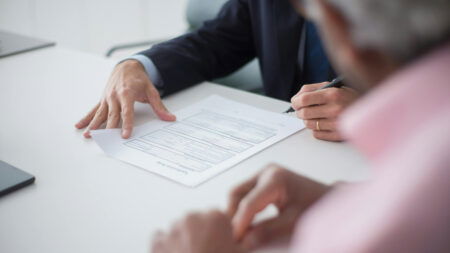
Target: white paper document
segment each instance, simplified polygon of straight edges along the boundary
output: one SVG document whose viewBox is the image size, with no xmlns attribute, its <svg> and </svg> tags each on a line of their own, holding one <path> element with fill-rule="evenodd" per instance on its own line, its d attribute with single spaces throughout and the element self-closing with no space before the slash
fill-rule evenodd
<svg viewBox="0 0 450 253">
<path fill-rule="evenodd" d="M 176 112 L 177 122 L 166 122 L 159 120 L 154 120 L 134 129 L 132 138 L 126 140 L 121 138 L 120 129 L 94 130 L 91 134 L 96 143 L 110 156 L 160 175 L 185 185 L 193 187 L 226 170 L 258 152 L 304 128 L 303 122 L 296 118 L 263 110 L 214 95 Z"/>
</svg>

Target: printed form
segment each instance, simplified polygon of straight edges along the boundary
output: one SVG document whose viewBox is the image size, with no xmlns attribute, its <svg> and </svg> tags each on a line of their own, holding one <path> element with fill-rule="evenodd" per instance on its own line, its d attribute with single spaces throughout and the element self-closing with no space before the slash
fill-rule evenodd
<svg viewBox="0 0 450 253">
<path fill-rule="evenodd" d="M 119 129 L 92 130 L 92 137 L 101 148 L 110 156 L 152 172 L 188 186 L 194 187 L 220 173 L 228 169 L 247 158 L 304 128 L 304 124 L 301 120 L 284 114 L 274 113 L 236 102 L 214 95 L 176 112 L 177 122 L 166 122 L 159 120 L 154 120 L 134 129 L 132 138 L 126 140 L 121 138 Z"/>
</svg>

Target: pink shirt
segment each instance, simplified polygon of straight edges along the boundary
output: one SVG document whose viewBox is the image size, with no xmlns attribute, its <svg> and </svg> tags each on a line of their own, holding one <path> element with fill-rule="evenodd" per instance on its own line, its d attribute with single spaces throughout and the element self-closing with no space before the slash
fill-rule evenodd
<svg viewBox="0 0 450 253">
<path fill-rule="evenodd" d="M 364 253 L 368 252 L 397 253 L 401 252 L 418 253 L 450 252 L 450 43 L 446 46 L 424 57 L 395 74 L 348 110 L 342 118 L 342 130 L 347 137 L 368 159 L 373 169 L 373 177 L 370 181 L 339 186 L 310 209 L 299 221 L 294 238 L 291 252 L 312 253 L 332 252 L 337 253 Z"/>
</svg>

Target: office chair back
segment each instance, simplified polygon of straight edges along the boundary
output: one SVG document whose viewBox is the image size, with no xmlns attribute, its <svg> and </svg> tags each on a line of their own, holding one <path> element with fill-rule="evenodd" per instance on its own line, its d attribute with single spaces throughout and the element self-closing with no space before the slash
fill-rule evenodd
<svg viewBox="0 0 450 253">
<path fill-rule="evenodd" d="M 253 60 L 236 72 L 224 78 L 214 80 L 214 82 L 241 89 L 258 93 L 262 93 L 262 80 L 259 66 L 257 60 Z M 189 0 L 187 5 L 186 16 L 190 29 L 193 30 L 197 29 L 202 26 L 205 21 L 214 18 L 219 12 L 221 8 L 228 0 Z"/>
</svg>

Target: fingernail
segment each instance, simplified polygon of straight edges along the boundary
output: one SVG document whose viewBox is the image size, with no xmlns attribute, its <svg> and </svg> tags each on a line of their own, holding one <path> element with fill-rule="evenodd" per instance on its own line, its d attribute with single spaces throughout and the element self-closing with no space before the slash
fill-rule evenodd
<svg viewBox="0 0 450 253">
<path fill-rule="evenodd" d="M 123 130 L 122 134 L 122 138 L 128 138 L 128 137 L 130 133 L 130 131 L 128 130 Z"/>
<path fill-rule="evenodd" d="M 87 138 L 91 138 L 91 136 L 89 130 L 86 130 L 83 134 L 84 137 Z"/>
<path fill-rule="evenodd" d="M 176 120 L 176 116 L 174 114 L 170 113 L 168 115 L 174 120 Z"/>
</svg>

